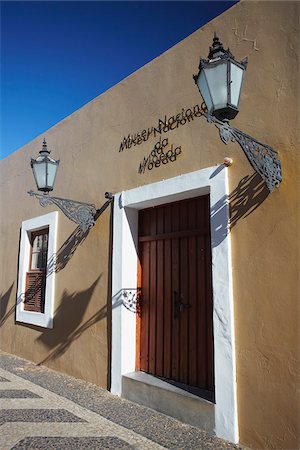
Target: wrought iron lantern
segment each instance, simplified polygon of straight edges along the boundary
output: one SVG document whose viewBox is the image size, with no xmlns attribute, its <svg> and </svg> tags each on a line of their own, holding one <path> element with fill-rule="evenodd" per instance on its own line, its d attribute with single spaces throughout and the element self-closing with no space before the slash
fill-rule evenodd
<svg viewBox="0 0 300 450">
<path fill-rule="evenodd" d="M 44 138 L 42 149 L 39 153 L 39 156 L 35 159 L 31 158 L 31 165 L 38 190 L 47 193 L 53 190 L 54 185 L 56 177 L 57 170 L 59 165 L 60 160 L 55 160 L 50 157 L 50 152 L 47 148 L 47 144 Z"/>
<path fill-rule="evenodd" d="M 209 51 L 208 59 L 200 59 L 199 70 L 199 74 L 194 76 L 195 81 L 206 104 L 209 113 L 222 121 L 225 119 L 231 120 L 237 115 L 238 111 L 240 96 L 244 74 L 247 64 L 247 59 L 237 62 L 229 49 L 225 50 L 216 33 L 214 33 L 213 44 Z"/>
<path fill-rule="evenodd" d="M 282 171 L 281 162 L 277 157 L 278 153 L 272 148 L 229 124 L 229 120 L 233 119 L 239 111 L 239 104 L 244 75 L 248 63 L 247 59 L 237 62 L 229 50 L 225 50 L 216 33 L 214 33 L 213 44 L 209 51 L 208 59 L 200 59 L 198 74 L 192 76 L 206 105 L 207 111 L 204 115 L 209 123 L 214 123 L 219 130 L 221 140 L 226 144 L 232 141 L 238 142 L 248 159 L 253 168 L 259 173 L 266 184 L 270 192 L 282 182 Z"/>
<path fill-rule="evenodd" d="M 103 207 L 99 210 L 97 210 L 94 204 L 90 204 L 63 198 L 49 196 L 49 191 L 53 190 L 56 177 L 56 173 L 58 168 L 59 162 L 50 157 L 50 152 L 47 148 L 47 144 L 44 138 L 42 149 L 39 156 L 35 159 L 31 157 L 31 165 L 38 190 L 43 192 L 43 194 L 36 193 L 31 190 L 27 192 L 30 196 L 34 196 L 39 199 L 40 205 L 44 207 L 53 204 L 59 207 L 62 212 L 72 221 L 76 223 L 80 228 L 82 233 L 87 232 L 88 229 L 92 228 L 95 223 L 96 217 L 107 205 L 113 201 L 113 194 L 109 192 L 104 193 L 107 201 Z"/>
</svg>

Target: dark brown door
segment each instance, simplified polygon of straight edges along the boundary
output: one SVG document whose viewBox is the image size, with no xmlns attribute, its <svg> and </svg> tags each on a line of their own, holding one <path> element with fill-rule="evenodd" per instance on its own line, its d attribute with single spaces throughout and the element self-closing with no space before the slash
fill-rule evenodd
<svg viewBox="0 0 300 450">
<path fill-rule="evenodd" d="M 139 279 L 141 286 L 141 313 L 139 323 L 140 344 L 137 365 L 140 370 L 161 377 L 190 391 L 213 400 L 214 385 L 213 376 L 213 343 L 210 232 L 209 207 L 209 196 L 199 197 L 139 211 Z"/>
</svg>

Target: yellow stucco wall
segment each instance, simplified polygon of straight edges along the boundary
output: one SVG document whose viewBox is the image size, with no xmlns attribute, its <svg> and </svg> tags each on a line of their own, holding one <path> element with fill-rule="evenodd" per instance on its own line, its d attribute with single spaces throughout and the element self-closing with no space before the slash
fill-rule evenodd
<svg viewBox="0 0 300 450">
<path fill-rule="evenodd" d="M 25 194 L 34 184 L 28 158 L 36 156 L 45 137 L 54 158 L 61 159 L 54 195 L 102 205 L 105 191 L 117 192 L 222 163 L 225 155 L 234 159 L 229 175 L 232 233 L 233 278 L 236 342 L 239 430 L 241 442 L 253 448 L 297 448 L 297 430 L 299 422 L 299 400 L 296 395 L 296 389 L 299 349 L 299 159 L 299 2 L 265 2 L 245 1 L 236 5 L 192 35 L 7 158 L 0 164 L 1 206 L 1 261 L 1 320 L 0 343 L 1 349 L 106 387 L 109 373 L 109 334 L 110 312 L 108 304 L 110 207 L 99 217 L 95 226 L 81 242 L 74 234 L 75 225 L 59 213 L 59 264 L 56 281 L 54 330 L 49 330 L 14 323 L 14 308 L 16 297 L 19 232 L 22 221 L 52 211 L 54 207 L 41 208 L 36 200 Z M 150 153 L 158 139 L 152 133 L 147 141 L 119 152 L 120 144 L 124 136 L 156 126 L 159 119 L 169 118 L 202 102 L 191 75 L 197 72 L 199 56 L 206 57 L 216 30 L 225 46 L 229 46 L 238 61 L 248 56 L 249 62 L 245 78 L 239 113 L 233 125 L 278 150 L 283 166 L 283 182 L 271 195 L 251 167 L 237 143 L 226 146 L 221 142 L 217 129 L 202 117 L 197 117 L 162 135 L 170 143 L 183 149 L 177 161 L 138 174 L 139 163 Z"/>
</svg>

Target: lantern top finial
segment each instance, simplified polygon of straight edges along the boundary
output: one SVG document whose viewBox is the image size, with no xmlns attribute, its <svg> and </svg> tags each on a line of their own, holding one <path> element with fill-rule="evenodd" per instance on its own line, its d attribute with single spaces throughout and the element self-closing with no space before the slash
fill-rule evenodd
<svg viewBox="0 0 300 450">
<path fill-rule="evenodd" d="M 45 138 L 44 138 L 42 146 L 42 151 L 41 149 L 39 153 L 42 155 L 49 155 L 50 153 L 50 152 L 47 147 L 47 144 Z"/>
<path fill-rule="evenodd" d="M 223 46 L 222 42 L 220 42 L 219 37 L 218 37 L 216 32 L 214 32 L 213 42 L 212 47 L 209 47 L 209 50 L 208 59 L 211 60 L 218 57 L 222 57 L 223 55 L 227 55 L 233 58 L 235 58 L 234 57 L 229 50 L 230 49 L 225 50 Z"/>
</svg>

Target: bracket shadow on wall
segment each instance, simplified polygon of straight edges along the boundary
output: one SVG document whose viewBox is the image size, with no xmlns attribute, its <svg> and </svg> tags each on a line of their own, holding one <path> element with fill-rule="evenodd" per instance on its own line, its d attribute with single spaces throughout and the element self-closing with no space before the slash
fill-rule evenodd
<svg viewBox="0 0 300 450">
<path fill-rule="evenodd" d="M 38 198 L 41 206 L 45 207 L 51 204 L 55 204 L 69 219 L 77 224 L 80 227 L 82 234 L 94 226 L 98 211 L 93 203 L 91 204 L 63 198 L 49 196 L 49 192 L 53 190 L 56 177 L 56 173 L 59 165 L 60 160 L 54 160 L 51 156 L 44 138 L 42 149 L 36 159 L 31 158 L 31 165 L 38 190 L 43 192 L 43 194 L 36 193 L 31 190 L 27 192 L 31 196 Z M 108 202 L 113 202 L 113 194 L 106 191 L 105 196 Z"/>
<path fill-rule="evenodd" d="M 226 145 L 231 141 L 236 141 L 240 145 L 254 169 L 262 178 L 265 182 L 270 192 L 282 182 L 282 169 L 281 162 L 277 157 L 278 153 L 274 149 L 267 145 L 260 142 L 242 131 L 230 126 L 229 121 L 235 117 L 239 111 L 239 103 L 244 74 L 248 63 L 247 59 L 237 62 L 229 49 L 225 50 L 216 33 L 214 33 L 213 44 L 209 50 L 208 59 L 200 59 L 198 75 L 193 75 L 194 80 L 207 107 L 207 111 L 204 114 L 208 122 L 214 123 L 219 130 L 221 139 Z"/>
</svg>

